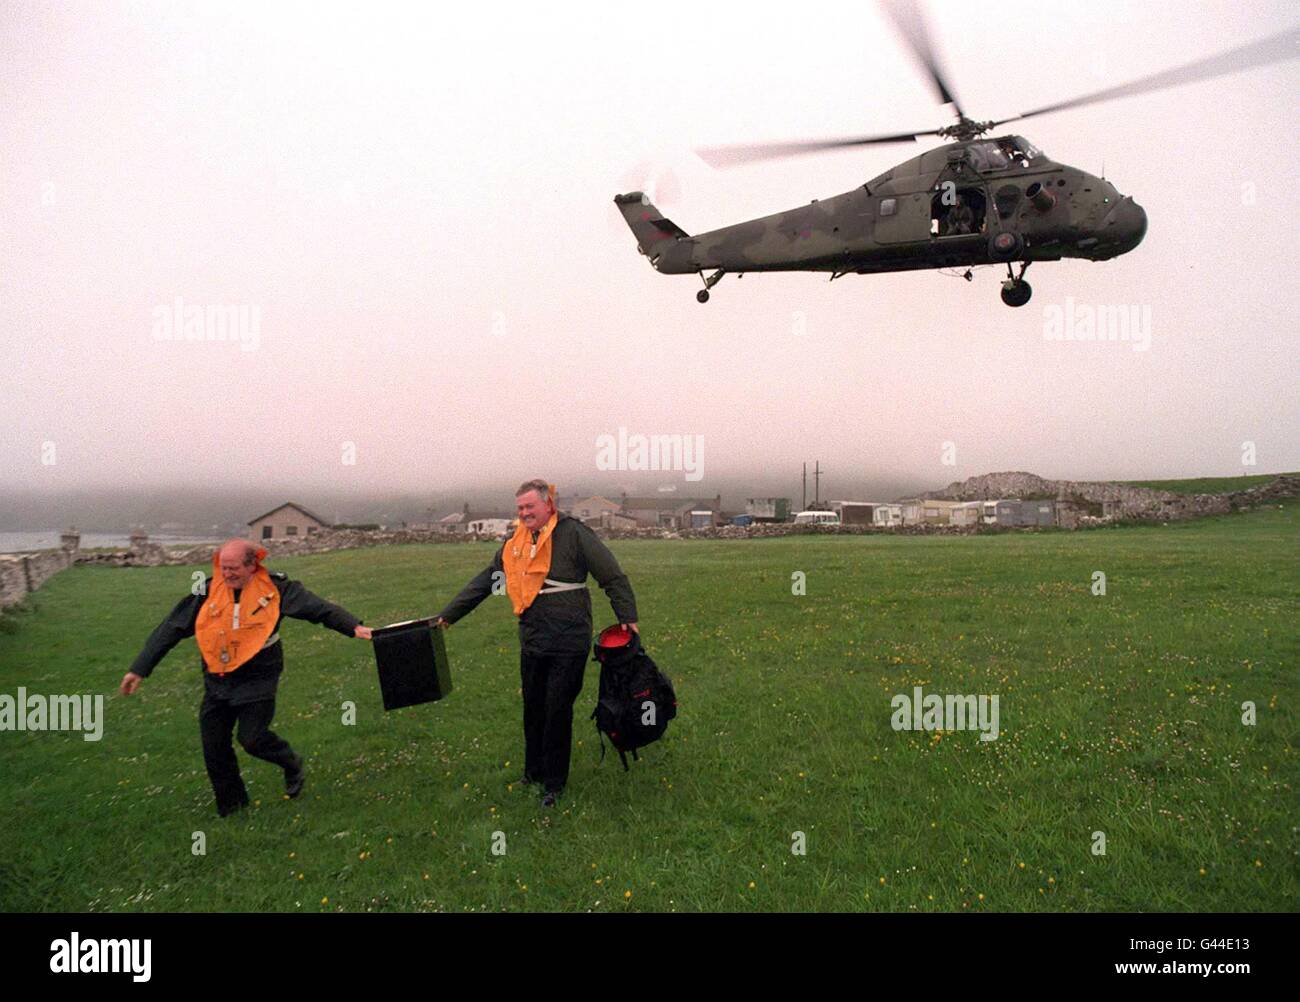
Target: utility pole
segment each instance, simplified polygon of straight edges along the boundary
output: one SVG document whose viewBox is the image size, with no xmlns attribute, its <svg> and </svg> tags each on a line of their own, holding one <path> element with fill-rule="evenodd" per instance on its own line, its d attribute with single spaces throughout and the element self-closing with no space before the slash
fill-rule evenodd
<svg viewBox="0 0 1300 1002">
<path fill-rule="evenodd" d="M 816 461 L 814 476 L 815 482 L 815 505 L 820 511 L 820 491 L 819 487 L 820 481 L 820 466 L 819 461 Z"/>
<path fill-rule="evenodd" d="M 807 510 L 806 499 L 806 486 L 807 476 L 806 461 L 803 464 L 802 495 L 801 511 Z"/>
</svg>

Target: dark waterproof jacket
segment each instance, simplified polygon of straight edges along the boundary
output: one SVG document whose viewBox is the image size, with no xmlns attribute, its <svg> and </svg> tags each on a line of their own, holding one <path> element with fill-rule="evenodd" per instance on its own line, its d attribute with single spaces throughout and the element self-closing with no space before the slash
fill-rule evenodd
<svg viewBox="0 0 1300 1002">
<path fill-rule="evenodd" d="M 552 557 L 548 579 L 564 582 L 585 582 L 589 573 L 606 593 L 618 623 L 638 622 L 635 601 L 629 581 L 613 555 L 592 529 L 571 516 L 560 514 L 552 534 Z M 589 652 L 592 640 L 592 606 L 588 588 L 539 595 L 519 618 L 519 635 L 521 650 L 531 654 L 575 654 Z M 449 623 L 454 623 L 478 606 L 493 590 L 494 580 L 500 582 L 496 592 L 508 603 L 504 588 L 503 544 L 488 567 L 473 578 L 438 615 Z"/>
<path fill-rule="evenodd" d="M 273 698 L 283 669 L 282 642 L 276 643 L 260 651 L 236 670 L 225 675 L 212 675 L 200 658 L 208 694 L 237 705 Z M 355 627 L 362 622 L 346 610 L 317 596 L 279 572 L 270 572 L 270 577 L 280 593 L 280 616 L 273 632 L 277 632 L 285 616 L 323 625 L 349 637 L 354 635 Z M 129 670 L 146 678 L 172 648 L 184 639 L 194 636 L 196 621 L 211 582 L 210 576 L 205 582 L 204 593 L 183 598 L 149 637 Z"/>
</svg>

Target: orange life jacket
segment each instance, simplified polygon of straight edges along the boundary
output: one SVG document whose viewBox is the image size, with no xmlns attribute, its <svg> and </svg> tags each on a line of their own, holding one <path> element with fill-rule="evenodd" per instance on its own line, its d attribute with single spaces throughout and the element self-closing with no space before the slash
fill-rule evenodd
<svg viewBox="0 0 1300 1002">
<path fill-rule="evenodd" d="M 535 544 L 531 538 L 531 532 L 521 521 L 511 539 L 506 542 L 502 555 L 506 589 L 516 615 L 521 615 L 533 602 L 541 590 L 549 572 L 552 554 L 552 533 L 558 520 L 558 513 L 554 513 L 541 530 Z"/>
<path fill-rule="evenodd" d="M 219 552 L 213 558 L 214 572 L 206 600 L 200 608 L 195 627 L 195 637 L 208 672 L 223 675 L 236 670 L 258 653 L 272 636 L 279 617 L 280 594 L 268 572 L 260 563 L 267 551 L 258 548 L 256 555 L 257 566 L 253 576 L 241 591 L 239 603 L 234 601 L 233 589 L 227 586 L 220 572 Z"/>
</svg>

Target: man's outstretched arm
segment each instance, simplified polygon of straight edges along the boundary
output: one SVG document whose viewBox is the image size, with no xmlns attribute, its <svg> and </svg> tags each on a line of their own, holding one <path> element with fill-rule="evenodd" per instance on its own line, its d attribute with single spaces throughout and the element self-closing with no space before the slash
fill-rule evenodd
<svg viewBox="0 0 1300 1002">
<path fill-rule="evenodd" d="M 444 608 L 434 619 L 438 625 L 449 626 L 465 616 L 474 609 L 491 593 L 498 574 L 503 574 L 503 547 L 496 554 L 492 563 L 472 579 Z"/>
<path fill-rule="evenodd" d="M 154 629 L 123 679 L 120 688 L 122 695 L 129 695 L 135 692 L 143 678 L 148 677 L 157 665 L 181 640 L 194 635 L 198 612 L 204 601 L 205 595 L 190 595 L 179 601 L 163 621 Z"/>
<path fill-rule="evenodd" d="M 308 590 L 298 581 L 286 579 L 280 589 L 281 595 L 280 612 L 282 616 L 299 619 L 325 626 L 346 636 L 370 639 L 370 629 L 361 625 L 361 620 L 345 609 L 318 596 Z"/>
</svg>

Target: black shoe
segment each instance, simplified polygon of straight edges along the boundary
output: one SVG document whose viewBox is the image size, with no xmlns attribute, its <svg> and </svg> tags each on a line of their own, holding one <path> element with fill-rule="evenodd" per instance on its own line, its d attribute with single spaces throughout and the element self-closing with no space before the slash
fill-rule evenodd
<svg viewBox="0 0 1300 1002">
<path fill-rule="evenodd" d="M 226 817 L 246 808 L 250 805 L 248 799 L 218 808 L 219 817 Z"/>
<path fill-rule="evenodd" d="M 301 756 L 296 756 L 295 761 L 290 767 L 285 770 L 285 793 L 290 798 L 296 798 L 302 791 L 305 780 L 304 761 Z"/>
<path fill-rule="evenodd" d="M 525 774 L 517 780 L 517 784 L 523 786 L 531 785 L 537 781 L 529 775 Z"/>
<path fill-rule="evenodd" d="M 560 791 L 548 791 L 542 796 L 541 805 L 544 808 L 550 808 L 556 806 Z"/>
</svg>

